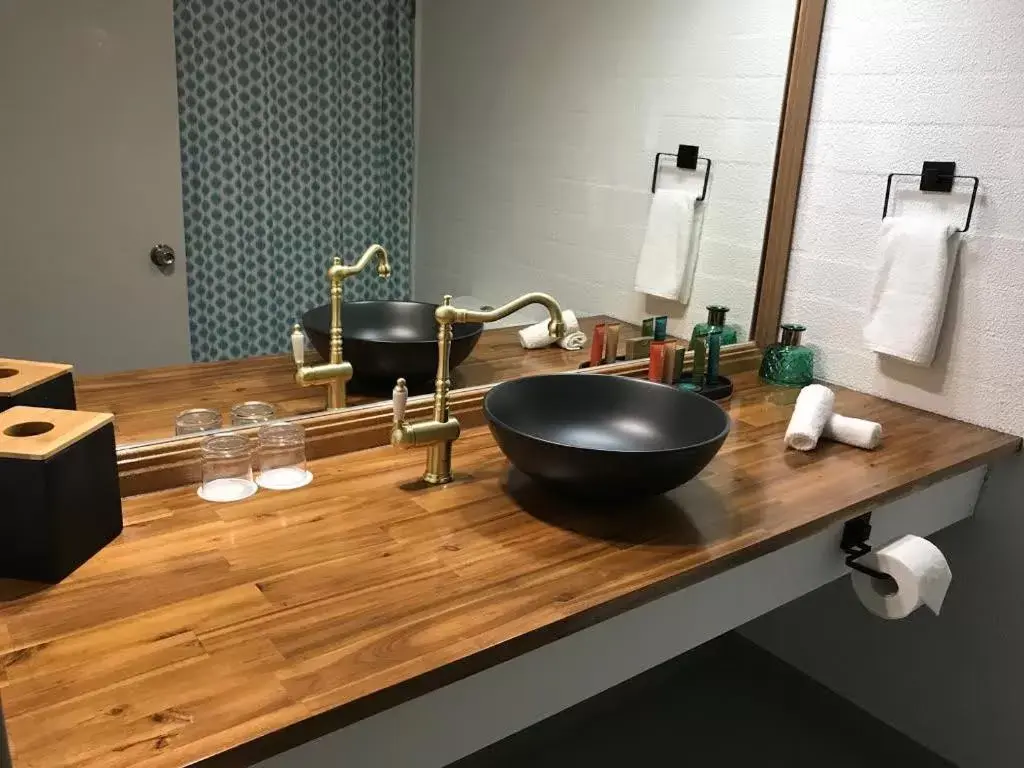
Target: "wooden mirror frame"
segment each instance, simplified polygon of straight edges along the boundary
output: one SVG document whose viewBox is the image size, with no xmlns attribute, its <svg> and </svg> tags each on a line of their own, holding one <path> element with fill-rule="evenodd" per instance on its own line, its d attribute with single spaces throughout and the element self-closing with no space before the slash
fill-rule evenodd
<svg viewBox="0 0 1024 768">
<path fill-rule="evenodd" d="M 728 346 L 722 352 L 721 371 L 730 373 L 757 368 L 763 348 L 775 341 L 781 314 L 804 157 L 806 140 L 825 11 L 826 0 L 797 0 L 786 82 L 783 101 L 750 341 Z M 201 437 L 175 438 L 117 449 L 122 497 L 198 482 Z M 307 456 L 312 459 L 387 444 L 393 419 L 390 401 L 294 418 L 304 423 L 307 433 Z M 467 428 L 483 424 L 482 401 L 493 384 L 456 390 L 451 396 L 451 412 Z M 593 370 L 594 374 L 641 376 L 646 374 L 647 360 L 612 364 Z M 413 420 L 430 417 L 432 395 L 410 399 L 406 415 Z"/>
</svg>

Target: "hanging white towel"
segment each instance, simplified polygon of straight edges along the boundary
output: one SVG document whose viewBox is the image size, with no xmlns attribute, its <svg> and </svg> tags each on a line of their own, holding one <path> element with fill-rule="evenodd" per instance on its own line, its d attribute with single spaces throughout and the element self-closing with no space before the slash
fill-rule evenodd
<svg viewBox="0 0 1024 768">
<path fill-rule="evenodd" d="M 549 334 L 549 318 L 521 329 L 518 333 L 521 346 L 525 349 L 537 349 L 549 346 L 557 342 L 561 348 L 571 351 L 579 351 L 585 346 L 587 339 L 586 334 L 581 331 L 577 317 L 572 310 L 564 310 L 562 314 L 565 327 L 565 332 L 561 338 L 557 339 Z"/>
<path fill-rule="evenodd" d="M 635 278 L 635 289 L 639 292 L 685 303 L 689 301 L 696 267 L 703 217 L 694 192 L 680 189 L 658 189 L 654 195 L 649 214 L 645 239 L 640 255 Z"/>
<path fill-rule="evenodd" d="M 948 291 L 956 256 L 956 227 L 942 218 L 931 216 L 901 216 L 884 219 L 881 226 L 879 256 L 876 266 L 875 285 L 868 313 L 868 321 L 863 330 L 864 342 L 869 349 L 922 366 L 929 366 L 933 361 L 944 314 Z"/>
</svg>

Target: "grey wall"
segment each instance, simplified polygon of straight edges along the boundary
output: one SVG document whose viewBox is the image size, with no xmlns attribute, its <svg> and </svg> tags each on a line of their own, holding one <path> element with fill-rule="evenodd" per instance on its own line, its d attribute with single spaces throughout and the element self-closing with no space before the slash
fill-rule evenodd
<svg viewBox="0 0 1024 768">
<path fill-rule="evenodd" d="M 1024 764 L 1024 602 L 1024 504 L 1024 460 L 1017 458 L 996 466 L 988 476 L 973 517 L 931 537 L 946 554 L 954 574 L 954 582 L 939 618 L 922 609 L 904 621 L 892 622 L 872 617 L 855 602 L 848 580 L 837 581 L 750 624 L 744 631 L 747 637 L 962 768 L 1017 768 Z"/>
</svg>

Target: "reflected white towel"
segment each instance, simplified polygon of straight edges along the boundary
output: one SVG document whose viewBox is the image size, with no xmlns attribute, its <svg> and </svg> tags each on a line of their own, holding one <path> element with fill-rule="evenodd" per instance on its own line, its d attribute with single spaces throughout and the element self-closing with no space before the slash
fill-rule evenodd
<svg viewBox="0 0 1024 768">
<path fill-rule="evenodd" d="M 809 451 L 815 448 L 826 424 L 832 414 L 835 398 L 834 393 L 827 387 L 817 384 L 812 384 L 803 388 L 798 395 L 793 413 L 784 438 L 786 445 L 799 451 Z"/>
<path fill-rule="evenodd" d="M 658 189 L 654 195 L 649 214 L 645 238 L 639 259 L 635 279 L 635 291 L 685 303 L 689 302 L 696 267 L 703 217 L 694 192 L 680 189 Z"/>
<path fill-rule="evenodd" d="M 866 346 L 873 351 L 899 358 L 917 365 L 929 366 L 933 361 L 944 314 L 949 286 L 956 258 L 955 227 L 946 220 L 930 216 L 902 216 L 883 219 L 880 235 L 880 253 L 876 267 L 875 286 L 863 335 Z"/>
<path fill-rule="evenodd" d="M 822 437 L 856 447 L 870 450 L 875 448 L 880 444 L 882 437 L 882 428 L 880 424 L 867 420 L 848 417 L 833 413 L 826 423 L 822 433 Z"/>
<path fill-rule="evenodd" d="M 519 331 L 519 338 L 521 345 L 524 349 L 537 349 L 546 347 L 557 342 L 561 348 L 571 351 L 579 351 L 585 346 L 587 339 L 586 335 L 581 331 L 577 317 L 572 310 L 564 310 L 562 313 L 565 330 L 563 337 L 557 340 L 549 334 L 548 329 L 549 318 L 532 325 L 528 326 Z"/>
</svg>

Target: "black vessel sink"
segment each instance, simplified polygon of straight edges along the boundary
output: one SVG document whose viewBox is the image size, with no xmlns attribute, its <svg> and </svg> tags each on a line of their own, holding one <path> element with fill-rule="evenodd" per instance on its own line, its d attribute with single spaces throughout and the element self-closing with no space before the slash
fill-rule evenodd
<svg viewBox="0 0 1024 768">
<path fill-rule="evenodd" d="M 497 384 L 485 397 L 483 409 L 497 443 L 512 464 L 531 478 L 571 495 L 605 498 L 661 494 L 692 479 L 710 462 L 725 441 L 731 425 L 727 414 L 714 402 L 696 394 L 643 380 L 607 375 L 559 374 L 527 377 Z"/>
<path fill-rule="evenodd" d="M 352 364 L 354 371 L 353 384 L 390 389 L 399 377 L 405 377 L 410 383 L 432 381 L 436 374 L 438 349 L 437 338 L 437 325 L 434 318 L 436 304 L 400 301 L 358 301 L 343 303 L 342 308 L 343 358 Z M 306 312 L 302 319 L 305 331 L 323 360 L 329 360 L 330 306 L 324 305 Z M 479 339 L 484 325 L 477 323 L 454 324 L 450 361 L 452 371 L 469 356 Z"/>
</svg>

